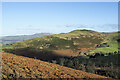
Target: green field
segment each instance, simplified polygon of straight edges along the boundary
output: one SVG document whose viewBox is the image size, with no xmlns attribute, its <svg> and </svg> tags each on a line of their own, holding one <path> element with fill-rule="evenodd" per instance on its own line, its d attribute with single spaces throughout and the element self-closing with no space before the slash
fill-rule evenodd
<svg viewBox="0 0 120 80">
<path fill-rule="evenodd" d="M 117 40 L 120 38 L 120 34 L 119 36 L 117 32 L 115 33 L 105 33 L 106 36 L 104 40 L 101 44 L 108 43 L 106 44 L 110 46 L 108 47 L 104 47 L 96 48 L 96 49 L 91 51 L 90 53 L 89 51 L 90 54 L 98 52 L 107 53 L 114 53 L 116 51 L 120 51 L 120 49 L 118 48 L 120 48 L 119 44 L 120 44 Z"/>
</svg>

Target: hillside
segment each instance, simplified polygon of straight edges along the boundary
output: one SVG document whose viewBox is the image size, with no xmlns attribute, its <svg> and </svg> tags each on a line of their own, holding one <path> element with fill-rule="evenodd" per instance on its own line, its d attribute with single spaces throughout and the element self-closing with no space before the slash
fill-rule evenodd
<svg viewBox="0 0 120 80">
<path fill-rule="evenodd" d="M 2 51 L 9 53 L 12 53 L 12 55 L 14 54 L 18 56 L 22 56 L 40 60 L 49 62 L 57 64 L 71 68 L 88 72 L 101 75 L 108 77 L 116 78 L 120 78 L 119 73 L 120 71 L 118 71 L 120 67 L 119 66 L 120 49 L 119 44 L 120 46 L 120 37 L 119 32 L 106 33 L 102 33 L 89 30 L 74 30 L 74 31 L 67 33 L 55 34 L 37 38 L 31 39 L 25 41 L 21 41 L 16 43 L 4 46 L 2 46 Z"/>
<path fill-rule="evenodd" d="M 35 58 L 43 60 L 50 60 L 58 58 L 67 57 L 73 57 L 81 55 L 81 53 L 86 53 L 86 55 L 90 55 L 96 52 L 110 53 L 108 52 L 115 53 L 113 52 L 118 51 L 118 41 L 117 43 L 118 38 L 118 34 L 117 32 L 113 33 L 101 33 L 89 30 L 74 30 L 74 31 L 67 33 L 65 33 L 50 35 L 38 38 L 31 39 L 24 41 L 18 42 L 11 45 L 3 46 L 3 50 L 7 52 L 13 53 L 18 55 L 27 56 L 25 57 Z"/>
<path fill-rule="evenodd" d="M 41 37 L 49 35 L 52 35 L 49 33 L 36 33 L 38 34 L 29 35 L 25 35 L 11 36 L 5 36 L 1 37 L 0 41 L 2 40 L 2 43 L 4 45 L 6 45 L 18 42 L 19 41 L 24 41 L 29 39 L 38 38 L 36 37 Z M 1 43 L 1 42 L 0 42 L 0 43 Z"/>
<path fill-rule="evenodd" d="M 85 78 L 83 79 L 90 78 L 102 78 L 104 79 L 108 77 L 100 76 L 95 74 L 84 72 L 79 70 L 71 69 L 73 68 L 64 67 L 59 65 L 46 62 L 35 59 L 25 57 L 21 56 L 17 56 L 13 54 L 7 53 L 2 52 L 2 77 L 7 79 L 9 80 L 11 78 L 75 78 L 79 80 L 81 78 Z"/>
<path fill-rule="evenodd" d="M 36 38 L 28 40 L 15 43 L 11 45 L 6 46 L 8 47 L 3 47 L 3 50 L 9 52 L 11 52 L 18 55 L 21 55 L 29 57 L 35 57 L 39 59 L 43 59 L 45 60 L 50 58 L 52 59 L 54 58 L 67 56 L 68 57 L 74 56 L 78 56 L 80 52 L 87 52 L 89 50 L 95 49 L 96 46 L 102 42 L 104 38 L 102 37 L 105 36 L 101 33 L 100 33 L 93 31 L 79 30 L 75 30 L 77 31 L 73 31 L 69 33 L 64 33 L 52 35 L 47 36 L 38 38 Z M 38 55 L 39 53 L 39 57 Z"/>
<path fill-rule="evenodd" d="M 100 52 L 105 53 L 112 53 L 120 51 L 120 45 L 119 47 L 120 43 L 120 40 L 119 42 L 120 38 L 120 33 L 118 32 L 114 32 L 112 33 L 104 33 L 105 37 L 103 42 L 102 40 L 102 43 L 97 46 L 96 49 L 91 51 L 90 53 L 95 53 L 99 52 L 100 54 Z"/>
</svg>

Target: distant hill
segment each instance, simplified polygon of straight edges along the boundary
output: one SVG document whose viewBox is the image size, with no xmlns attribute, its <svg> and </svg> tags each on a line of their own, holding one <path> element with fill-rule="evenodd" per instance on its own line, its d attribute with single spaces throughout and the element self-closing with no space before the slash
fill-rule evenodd
<svg viewBox="0 0 120 80">
<path fill-rule="evenodd" d="M 119 49 L 118 43 L 119 39 L 119 36 L 117 32 L 111 33 L 101 33 L 89 30 L 74 30 L 74 31 L 67 33 L 55 34 L 42 37 L 31 39 L 23 41 L 18 42 L 7 46 L 3 46 L 3 50 L 7 52 L 10 52 L 19 55 L 21 55 L 34 58 L 35 57 L 39 59 L 46 60 L 47 58 L 47 60 L 51 59 L 55 59 L 59 57 L 72 57 L 81 55 L 81 53 L 87 53 L 87 55 L 89 55 L 95 53 L 102 53 L 100 52 L 107 53 L 113 53 Z"/>
<path fill-rule="evenodd" d="M 117 35 L 117 33 L 101 33 L 89 30 L 75 30 L 73 31 L 68 33 L 64 33 L 51 35 L 46 36 L 37 38 L 31 39 L 24 41 L 18 42 L 11 45 L 5 46 L 3 46 L 3 50 L 7 52 L 9 52 L 19 55 L 21 55 L 34 58 L 34 57 L 39 59 L 46 60 L 46 59 L 48 60 L 55 59 L 59 57 L 72 57 L 80 55 L 80 53 L 85 52 L 90 52 L 91 50 L 93 51 L 97 49 L 95 48 L 101 47 L 99 48 L 103 48 L 107 47 L 108 50 L 110 48 L 114 46 L 105 46 L 100 47 L 100 44 L 107 43 L 105 42 L 109 43 L 106 45 L 110 45 L 109 44 L 111 40 L 114 44 L 115 42 L 114 49 L 115 51 L 117 47 L 116 46 L 117 42 L 114 40 L 112 40 L 113 37 Z M 105 51 L 107 50 L 103 50 L 103 52 Z"/>
<path fill-rule="evenodd" d="M 98 75 L 90 73 L 84 72 L 80 70 L 76 70 L 71 68 L 66 67 L 55 64 L 42 61 L 35 59 L 25 57 L 21 56 L 17 56 L 9 53 L 2 53 L 2 75 L 3 79 L 8 80 L 13 80 L 13 78 L 17 78 L 21 80 L 21 78 L 23 79 L 28 78 L 28 79 L 32 78 L 35 79 L 40 78 L 45 79 L 49 80 L 48 79 L 52 80 L 49 78 L 53 78 L 53 80 L 54 80 L 56 80 L 55 78 L 62 78 L 62 80 L 64 80 L 66 78 L 74 78 L 71 80 L 79 80 L 83 78 L 86 79 L 92 78 L 92 79 L 94 78 L 98 79 L 102 79 L 104 80 L 106 78 L 106 79 L 110 79 L 110 78 Z"/>
<path fill-rule="evenodd" d="M 29 35 L 25 35 L 11 36 L 7 36 L 1 37 L 2 43 L 4 45 L 6 45 L 18 42 L 19 41 L 24 41 L 29 39 L 38 38 L 36 37 L 41 37 L 49 35 L 51 35 L 51 33 L 36 33 L 38 34 Z"/>
</svg>

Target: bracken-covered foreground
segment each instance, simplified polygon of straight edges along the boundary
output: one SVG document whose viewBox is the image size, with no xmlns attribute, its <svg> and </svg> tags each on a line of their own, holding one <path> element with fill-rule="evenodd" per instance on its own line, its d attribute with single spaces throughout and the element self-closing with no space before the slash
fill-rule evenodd
<svg viewBox="0 0 120 80">
<path fill-rule="evenodd" d="M 79 78 L 77 79 L 84 78 L 94 78 L 111 79 L 103 76 L 102 76 L 90 73 L 84 72 L 79 70 L 71 69 L 73 68 L 64 67 L 59 65 L 46 62 L 31 58 L 29 58 L 21 56 L 17 56 L 13 54 L 7 53 L 2 52 L 2 77 L 7 79 L 14 78 Z"/>
</svg>

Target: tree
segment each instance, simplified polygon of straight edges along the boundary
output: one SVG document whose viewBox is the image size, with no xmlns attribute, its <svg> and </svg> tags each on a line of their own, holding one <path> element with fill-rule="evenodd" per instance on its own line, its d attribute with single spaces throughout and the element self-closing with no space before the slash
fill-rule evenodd
<svg viewBox="0 0 120 80">
<path fill-rule="evenodd" d="M 65 59 L 64 58 L 60 58 L 59 63 L 60 65 L 64 66 Z"/>
<path fill-rule="evenodd" d="M 71 59 L 69 62 L 68 60 L 67 66 L 72 68 L 73 67 L 74 67 L 73 61 Z"/>
</svg>

